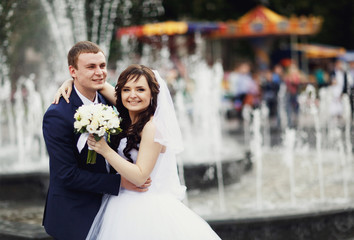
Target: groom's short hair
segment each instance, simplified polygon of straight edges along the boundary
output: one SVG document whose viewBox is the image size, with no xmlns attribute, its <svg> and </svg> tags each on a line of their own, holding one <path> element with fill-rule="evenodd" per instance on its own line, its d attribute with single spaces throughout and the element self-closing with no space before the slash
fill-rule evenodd
<svg viewBox="0 0 354 240">
<path fill-rule="evenodd" d="M 92 42 L 88 41 L 82 41 L 78 42 L 72 47 L 68 53 L 67 60 L 68 58 L 68 63 L 69 67 L 70 65 L 77 69 L 77 64 L 79 55 L 83 53 L 96 53 L 101 52 L 104 54 L 103 50 L 96 44 Z"/>
</svg>

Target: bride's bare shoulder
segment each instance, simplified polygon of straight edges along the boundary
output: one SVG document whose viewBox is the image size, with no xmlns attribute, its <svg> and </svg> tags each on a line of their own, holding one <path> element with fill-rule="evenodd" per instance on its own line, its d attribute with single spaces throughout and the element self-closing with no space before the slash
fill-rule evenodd
<svg viewBox="0 0 354 240">
<path fill-rule="evenodd" d="M 154 121 L 153 123 L 153 118 L 151 118 L 145 125 L 142 131 L 142 133 L 146 132 L 150 133 L 154 133 L 156 131 L 156 127 Z"/>
</svg>

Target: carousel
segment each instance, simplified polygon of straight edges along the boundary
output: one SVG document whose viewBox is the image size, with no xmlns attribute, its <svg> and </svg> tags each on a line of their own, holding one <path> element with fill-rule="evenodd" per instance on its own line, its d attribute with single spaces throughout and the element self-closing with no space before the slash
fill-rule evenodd
<svg viewBox="0 0 354 240">
<path fill-rule="evenodd" d="M 283 16 L 269 9 L 264 6 L 260 5 L 251 10 L 236 20 L 232 20 L 224 22 L 198 22 L 170 21 L 146 24 L 144 25 L 124 27 L 118 29 L 116 33 L 117 40 L 125 36 L 135 38 L 139 41 L 153 44 L 159 43 L 161 36 L 169 36 L 170 49 L 177 46 L 173 43 L 176 36 L 182 36 L 186 38 L 185 44 L 189 50 L 193 44 L 195 35 L 199 34 L 213 45 L 207 50 L 211 50 L 214 54 L 213 58 L 220 58 L 220 54 L 215 52 L 224 46 L 223 40 L 231 39 L 236 41 L 239 39 L 247 39 L 252 46 L 257 64 L 267 67 L 270 63 L 269 54 L 271 44 L 276 37 L 289 37 L 291 52 L 291 60 L 294 62 L 299 62 L 297 51 L 302 51 L 303 47 L 299 50 L 299 44 L 306 44 L 306 36 L 315 35 L 320 31 L 323 21 L 322 17 L 312 16 L 291 16 L 289 17 Z M 175 52 L 173 48 L 170 52 Z"/>
</svg>

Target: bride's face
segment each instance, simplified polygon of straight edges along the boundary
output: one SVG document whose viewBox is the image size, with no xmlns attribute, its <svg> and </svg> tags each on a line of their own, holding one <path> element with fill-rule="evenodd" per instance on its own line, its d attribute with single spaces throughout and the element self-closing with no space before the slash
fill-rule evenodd
<svg viewBox="0 0 354 240">
<path fill-rule="evenodd" d="M 122 89 L 121 93 L 121 97 L 123 105 L 127 108 L 130 114 L 137 114 L 144 110 L 149 106 L 151 99 L 151 91 L 148 84 L 146 79 L 144 75 L 137 79 L 135 79 L 133 75 L 127 82 Z"/>
</svg>

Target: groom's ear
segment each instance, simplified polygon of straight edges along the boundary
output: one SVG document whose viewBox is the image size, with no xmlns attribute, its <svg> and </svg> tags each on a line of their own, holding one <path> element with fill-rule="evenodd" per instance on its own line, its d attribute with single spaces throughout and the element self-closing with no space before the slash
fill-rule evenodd
<svg viewBox="0 0 354 240">
<path fill-rule="evenodd" d="M 75 66 L 74 68 L 71 64 L 69 67 L 69 71 L 70 75 L 74 78 L 76 77 L 76 71 Z"/>
</svg>

